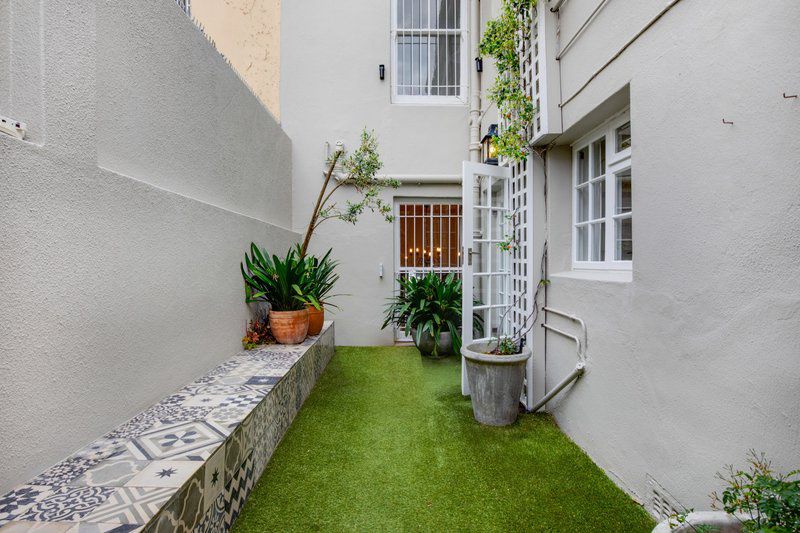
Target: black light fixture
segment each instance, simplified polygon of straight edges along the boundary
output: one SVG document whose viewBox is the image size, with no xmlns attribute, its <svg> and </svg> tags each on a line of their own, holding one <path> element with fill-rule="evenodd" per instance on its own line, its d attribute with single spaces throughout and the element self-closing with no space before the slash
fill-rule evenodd
<svg viewBox="0 0 800 533">
<path fill-rule="evenodd" d="M 385 66 L 384 64 L 380 64 L 379 67 L 379 77 L 382 82 L 385 78 Z"/>
<path fill-rule="evenodd" d="M 486 134 L 482 139 L 481 143 L 482 149 L 482 159 L 485 164 L 498 165 L 497 149 L 495 139 L 498 135 L 498 124 L 491 124 Z"/>
<path fill-rule="evenodd" d="M 476 57 L 475 60 L 476 71 L 480 73 L 483 71 L 483 62 L 481 57 Z"/>
</svg>

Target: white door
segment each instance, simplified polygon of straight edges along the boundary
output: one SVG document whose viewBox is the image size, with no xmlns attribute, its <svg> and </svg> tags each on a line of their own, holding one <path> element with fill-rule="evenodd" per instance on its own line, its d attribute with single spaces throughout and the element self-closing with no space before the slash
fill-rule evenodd
<svg viewBox="0 0 800 533">
<path fill-rule="evenodd" d="M 462 335 L 464 345 L 477 341 L 508 334 L 510 329 L 508 319 L 502 319 L 511 304 L 510 297 L 511 258 L 509 253 L 501 248 L 501 244 L 507 241 L 511 231 L 510 188 L 511 170 L 506 167 L 467 162 L 463 162 L 463 191 L 462 195 L 463 213 L 463 304 Z M 469 392 L 464 362 L 462 358 L 462 393 L 468 396 Z"/>
</svg>

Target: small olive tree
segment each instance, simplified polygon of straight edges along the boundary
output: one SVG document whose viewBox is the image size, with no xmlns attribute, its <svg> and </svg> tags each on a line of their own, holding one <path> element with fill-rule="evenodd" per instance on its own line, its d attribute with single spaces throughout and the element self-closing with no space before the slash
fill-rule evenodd
<svg viewBox="0 0 800 533">
<path fill-rule="evenodd" d="M 396 189 L 400 184 L 398 180 L 377 178 L 376 175 L 383 165 L 378 152 L 378 143 L 373 131 L 364 129 L 361 134 L 361 144 L 349 157 L 343 149 L 338 149 L 327 159 L 328 169 L 309 222 L 301 248 L 301 255 L 305 256 L 314 231 L 327 220 L 338 219 L 355 225 L 360 215 L 367 209 L 382 215 L 388 223 L 394 221 L 391 204 L 381 199 L 379 194 L 386 188 Z M 333 194 L 344 185 L 351 185 L 357 192 L 359 197 L 357 201 L 346 201 L 343 206 L 332 199 Z M 337 165 L 341 159 L 344 177 L 328 190 Z"/>
</svg>

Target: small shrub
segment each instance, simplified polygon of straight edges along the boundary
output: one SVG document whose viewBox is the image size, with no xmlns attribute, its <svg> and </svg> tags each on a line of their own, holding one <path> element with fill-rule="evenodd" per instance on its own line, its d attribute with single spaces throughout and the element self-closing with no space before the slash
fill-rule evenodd
<svg viewBox="0 0 800 533">
<path fill-rule="evenodd" d="M 267 344 L 273 344 L 275 340 L 270 331 L 267 321 L 259 319 L 249 321 L 245 335 L 242 339 L 242 343 L 245 350 L 251 350 L 256 348 L 260 345 Z"/>
<path fill-rule="evenodd" d="M 764 453 L 758 454 L 751 449 L 747 461 L 749 467 L 745 470 L 738 470 L 729 465 L 725 474 L 719 473 L 718 478 L 725 482 L 727 486 L 723 491 L 721 496 L 712 492 L 713 509 L 721 509 L 730 514 L 746 515 L 752 518 L 744 521 L 744 532 L 781 533 L 800 532 L 800 470 L 796 470 L 784 475 L 773 471 Z"/>
</svg>

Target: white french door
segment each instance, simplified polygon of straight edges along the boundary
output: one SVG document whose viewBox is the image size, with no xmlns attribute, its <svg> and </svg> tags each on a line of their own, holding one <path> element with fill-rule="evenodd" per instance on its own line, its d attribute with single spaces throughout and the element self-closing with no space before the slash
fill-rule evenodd
<svg viewBox="0 0 800 533">
<path fill-rule="evenodd" d="M 437 199 L 403 199 L 395 202 L 395 281 L 399 278 L 421 277 L 433 272 L 442 277 L 452 274 L 461 277 L 461 254 L 462 206 L 457 199 L 435 198 Z M 404 342 L 413 340 L 400 328 L 395 328 L 395 340 Z M 397 285 L 394 290 L 400 290 Z"/>
<path fill-rule="evenodd" d="M 464 211 L 463 224 L 463 303 L 462 336 L 464 344 L 509 334 L 511 327 L 506 312 L 512 304 L 510 295 L 511 287 L 511 254 L 500 246 L 510 240 L 512 231 L 511 192 L 511 168 L 470 162 L 463 162 L 462 201 Z M 462 394 L 469 395 L 464 362 L 462 358 Z"/>
</svg>

